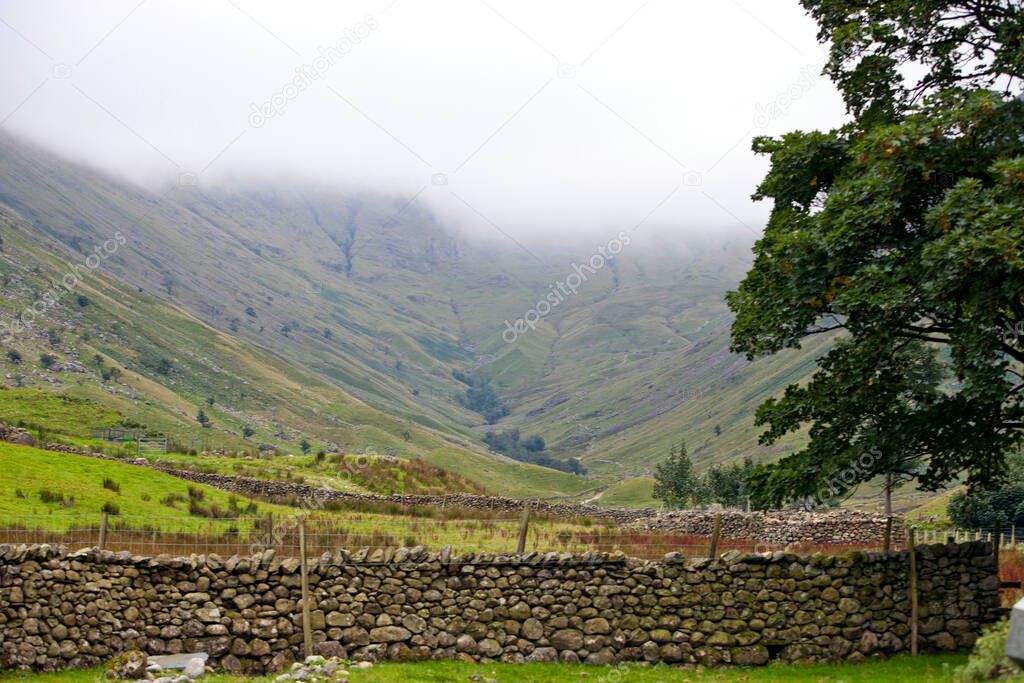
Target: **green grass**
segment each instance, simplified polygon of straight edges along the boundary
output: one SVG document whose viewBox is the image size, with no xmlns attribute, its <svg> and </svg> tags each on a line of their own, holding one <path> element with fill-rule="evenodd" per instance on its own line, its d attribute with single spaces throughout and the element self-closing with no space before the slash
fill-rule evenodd
<svg viewBox="0 0 1024 683">
<path fill-rule="evenodd" d="M 626 479 L 608 488 L 596 502 L 602 506 L 621 508 L 637 508 L 652 507 L 657 508 L 661 502 L 653 497 L 653 491 L 654 479 L 649 477 L 638 477 Z"/>
<path fill-rule="evenodd" d="M 243 510 L 251 501 L 214 488 L 190 483 L 160 472 L 123 463 L 0 443 L 0 527 L 18 526 L 46 532 L 62 532 L 86 524 L 95 528 L 104 504 L 117 505 L 120 514 L 111 517 L 113 525 L 133 529 L 141 527 L 206 535 L 219 534 L 236 525 L 243 532 L 251 529 L 257 512 L 231 514 L 245 519 L 240 523 L 190 514 L 190 488 L 203 494 L 198 505 L 229 510 L 232 497 Z M 384 506 L 389 509 L 364 511 L 340 507 L 315 513 L 308 525 L 312 542 L 325 549 L 341 547 L 424 545 L 434 550 L 451 544 L 457 553 L 474 551 L 511 552 L 516 548 L 520 523 L 518 518 L 490 519 L 479 511 L 469 511 L 470 519 L 437 519 L 437 510 L 432 518 L 410 515 L 397 506 Z M 531 524 L 527 542 L 528 550 L 587 550 L 590 541 L 576 536 L 606 529 L 602 524 L 571 523 L 538 518 Z M 273 513 L 279 517 L 295 517 L 301 509 L 258 501 L 258 514 Z M 180 539 L 179 553 L 202 547 L 202 539 Z M 43 491 L 75 502 L 70 506 L 43 500 Z M 175 508 L 160 502 L 170 496 L 176 496 Z M 85 540 L 74 534 L 65 542 L 85 544 Z"/>
<path fill-rule="evenodd" d="M 475 675 L 496 680 L 500 683 L 602 683 L 649 683 L 715 681 L 727 682 L 768 683 L 772 682 L 815 683 L 830 681 L 849 683 L 903 682 L 924 683 L 947 681 L 953 669 L 967 660 L 964 654 L 917 656 L 899 656 L 886 660 L 861 664 L 817 665 L 772 665 L 760 668 L 687 670 L 680 668 L 626 664 L 605 667 L 561 664 L 474 664 L 458 662 L 428 662 L 412 664 L 384 663 L 367 670 L 349 669 L 351 683 L 446 683 L 452 681 L 469 681 Z M 102 679 L 102 670 L 92 669 L 45 674 L 10 673 L 0 675 L 0 681 L 34 683 L 99 683 Z M 270 682 L 274 676 L 257 679 L 219 675 L 202 678 L 208 683 Z"/>
<path fill-rule="evenodd" d="M 114 426 L 120 418 L 117 412 L 88 400 L 48 391 L 26 389 L 0 390 L 0 422 L 7 424 L 27 427 L 33 430 L 41 428 L 52 435 L 57 434 L 84 437 L 89 435 L 92 428 L 104 426 Z"/>
<path fill-rule="evenodd" d="M 503 457 L 489 457 L 461 449 L 447 447 L 432 451 L 423 456 L 425 460 L 462 476 L 472 479 L 488 490 L 505 496 L 520 497 L 539 497 L 578 492 L 594 486 L 594 482 L 580 477 L 548 468 L 515 462 Z"/>
<path fill-rule="evenodd" d="M 179 524 L 182 531 L 194 526 L 208 527 L 210 521 L 198 516 L 189 519 L 189 487 L 202 492 L 201 505 L 229 509 L 230 494 L 210 487 L 193 484 L 156 471 L 117 462 L 0 443 L 0 515 L 8 522 L 31 515 L 45 518 L 46 528 L 57 530 L 67 526 L 69 515 L 98 515 L 105 504 L 117 505 L 121 517 L 150 518 L 182 517 Z M 42 501 L 40 491 L 45 490 L 62 495 L 67 502 L 74 498 L 73 505 Z M 294 514 L 291 508 L 259 503 L 259 511 Z M 160 503 L 162 499 L 174 495 L 185 498 L 173 507 Z M 103 484 L 108 478 L 121 487 L 119 492 L 105 488 Z M 248 503 L 246 499 L 235 497 L 243 508 Z"/>
</svg>

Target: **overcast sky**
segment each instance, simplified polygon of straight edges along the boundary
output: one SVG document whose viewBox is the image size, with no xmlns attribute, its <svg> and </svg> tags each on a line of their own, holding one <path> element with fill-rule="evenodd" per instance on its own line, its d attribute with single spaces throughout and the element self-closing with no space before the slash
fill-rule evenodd
<svg viewBox="0 0 1024 683">
<path fill-rule="evenodd" d="M 107 0 L 103 2 L 0 0 L 0 128 L 142 183 L 197 182 L 202 185 L 277 178 L 402 194 L 428 202 L 446 219 L 487 233 L 496 226 L 519 235 L 649 224 L 705 233 L 740 224 L 759 231 L 769 208 L 748 199 L 767 164 L 749 151 L 753 135 L 835 126 L 843 119 L 840 98 L 819 72 L 825 49 L 815 42 L 816 27 L 794 0 L 646 1 L 379 0 L 374 2 L 287 3 L 258 0 Z"/>
</svg>

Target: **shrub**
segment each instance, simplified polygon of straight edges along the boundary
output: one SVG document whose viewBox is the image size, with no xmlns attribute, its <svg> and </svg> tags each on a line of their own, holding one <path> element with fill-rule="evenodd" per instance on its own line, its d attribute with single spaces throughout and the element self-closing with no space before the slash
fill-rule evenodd
<svg viewBox="0 0 1024 683">
<path fill-rule="evenodd" d="M 205 498 L 205 491 L 196 487 L 192 486 L 188 486 L 188 498 L 193 501 L 202 502 Z"/>
<path fill-rule="evenodd" d="M 982 681 L 999 679 L 1017 671 L 1015 665 L 1006 658 L 1005 651 L 1009 630 L 1009 619 L 1004 619 L 987 630 L 976 642 L 973 650 L 967 662 L 955 671 L 954 676 L 955 683 L 973 683 Z"/>
<path fill-rule="evenodd" d="M 44 488 L 39 490 L 40 500 L 45 503 L 63 503 L 65 499 L 63 494 L 61 492 L 49 490 L 49 489 Z"/>
<path fill-rule="evenodd" d="M 116 493 L 120 493 L 121 489 L 120 484 L 112 479 L 106 477 L 103 481 L 103 488 L 111 491 Z"/>
<path fill-rule="evenodd" d="M 9 349 L 6 354 L 7 358 L 12 362 L 19 365 L 22 361 L 22 356 L 20 352 L 14 349 Z"/>
<path fill-rule="evenodd" d="M 48 369 L 52 368 L 58 360 L 56 356 L 52 354 L 45 353 L 40 355 L 39 360 L 40 360 L 40 364 L 43 368 Z"/>
<path fill-rule="evenodd" d="M 111 502 L 107 502 L 102 505 L 101 511 L 110 515 L 114 515 L 115 516 L 120 514 L 119 506 L 116 504 Z"/>
<path fill-rule="evenodd" d="M 177 509 L 177 504 L 186 502 L 187 498 L 179 494 L 168 494 L 159 501 L 162 505 Z"/>
</svg>

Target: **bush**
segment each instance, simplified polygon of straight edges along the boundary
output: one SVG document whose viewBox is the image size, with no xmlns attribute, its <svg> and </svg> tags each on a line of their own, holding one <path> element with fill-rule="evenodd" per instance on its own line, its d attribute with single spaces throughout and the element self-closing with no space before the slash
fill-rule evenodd
<svg viewBox="0 0 1024 683">
<path fill-rule="evenodd" d="M 111 491 L 116 493 L 120 493 L 121 489 L 120 484 L 112 479 L 106 477 L 103 482 L 103 488 Z"/>
<path fill-rule="evenodd" d="M 39 490 L 40 500 L 45 503 L 64 503 L 64 495 L 60 492 L 54 491 L 44 488 Z"/>
<path fill-rule="evenodd" d="M 202 502 L 205 498 L 205 491 L 196 487 L 188 486 L 188 498 L 193 501 Z"/>
<path fill-rule="evenodd" d="M 103 504 L 101 511 L 102 512 L 115 516 L 120 514 L 119 506 L 116 503 L 108 502 Z"/>
<path fill-rule="evenodd" d="M 179 494 L 166 494 L 159 502 L 163 505 L 173 508 L 177 508 L 177 504 L 187 502 L 188 499 L 184 496 Z"/>
<path fill-rule="evenodd" d="M 958 683 L 973 683 L 990 680 L 996 680 L 1017 672 L 1017 667 L 1004 655 L 1009 631 L 1009 620 L 1005 619 L 989 628 L 977 641 L 967 663 L 957 669 L 954 674 L 954 680 Z"/>
<path fill-rule="evenodd" d="M 993 529 L 1011 525 L 1024 523 L 1024 484 L 1012 484 L 995 490 L 971 490 L 966 493 L 958 492 L 951 497 L 947 505 L 947 513 L 953 524 L 962 529 Z"/>
<path fill-rule="evenodd" d="M 45 353 L 40 355 L 39 360 L 40 360 L 40 364 L 43 368 L 48 369 L 52 368 L 58 360 L 56 356 L 52 354 Z"/>
</svg>

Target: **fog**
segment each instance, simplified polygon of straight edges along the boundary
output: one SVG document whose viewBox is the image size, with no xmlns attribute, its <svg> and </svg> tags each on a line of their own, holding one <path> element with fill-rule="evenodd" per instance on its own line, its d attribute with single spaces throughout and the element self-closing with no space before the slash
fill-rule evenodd
<svg viewBox="0 0 1024 683">
<path fill-rule="evenodd" d="M 175 183 L 204 186 L 274 180 L 397 194 L 426 204 L 444 220 L 484 236 L 533 240 L 638 224 L 693 235 L 740 227 L 756 235 L 770 207 L 748 198 L 768 165 L 749 150 L 753 136 L 838 125 L 843 119 L 840 97 L 820 72 L 824 51 L 796 0 L 573 2 L 484 0 L 287 3 L 244 0 L 152 0 L 94 3 L 3 0 L 0 4 L 0 129 L 138 183 L 161 189 Z"/>
</svg>

